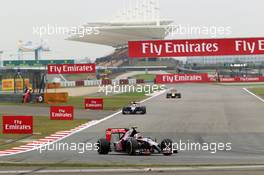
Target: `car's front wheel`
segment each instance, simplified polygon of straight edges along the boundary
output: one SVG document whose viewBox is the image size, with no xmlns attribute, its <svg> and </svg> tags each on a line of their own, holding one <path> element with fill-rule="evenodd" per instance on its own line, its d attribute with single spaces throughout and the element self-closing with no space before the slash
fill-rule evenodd
<svg viewBox="0 0 264 175">
<path fill-rule="evenodd" d="M 162 141 L 160 145 L 161 150 L 163 154 L 163 155 L 168 156 L 172 155 L 173 153 L 173 143 L 171 139 L 166 139 L 162 140 Z"/>
<path fill-rule="evenodd" d="M 142 114 L 146 114 L 146 107 L 143 107 L 141 113 Z"/>
<path fill-rule="evenodd" d="M 135 155 L 136 154 L 136 150 L 138 150 L 139 146 L 139 145 L 136 139 L 132 138 L 128 140 L 126 144 L 126 152 L 130 155 Z"/>
</svg>

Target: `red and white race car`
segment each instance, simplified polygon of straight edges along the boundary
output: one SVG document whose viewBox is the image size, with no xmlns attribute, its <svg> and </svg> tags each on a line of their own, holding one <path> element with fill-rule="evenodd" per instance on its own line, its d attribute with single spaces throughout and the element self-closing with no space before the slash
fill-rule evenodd
<svg viewBox="0 0 264 175">
<path fill-rule="evenodd" d="M 107 154 L 112 151 L 117 152 L 126 153 L 130 155 L 148 155 L 152 154 L 157 153 L 169 156 L 173 154 L 174 153 L 178 153 L 176 152 L 178 151 L 173 149 L 173 142 L 169 139 L 165 139 L 160 142 L 162 143 L 158 143 L 150 138 L 144 137 L 136 130 L 136 127 L 132 127 L 131 129 L 123 128 L 109 128 L 106 130 L 106 134 L 105 138 L 102 138 L 98 140 L 98 153 L 101 154 Z"/>
</svg>

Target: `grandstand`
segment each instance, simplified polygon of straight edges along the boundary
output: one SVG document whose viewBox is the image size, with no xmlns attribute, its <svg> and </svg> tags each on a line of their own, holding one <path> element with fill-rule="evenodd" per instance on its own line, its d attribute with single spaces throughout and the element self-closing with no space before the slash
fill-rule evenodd
<svg viewBox="0 0 264 175">
<path fill-rule="evenodd" d="M 118 67 L 126 65 L 128 65 L 129 61 L 128 56 L 128 50 L 127 48 L 124 48 L 120 49 L 116 49 L 115 52 L 107 56 L 99 58 L 96 59 L 96 63 L 98 66 L 111 67 Z"/>
<path fill-rule="evenodd" d="M 82 26 L 83 29 L 88 28 L 95 28 L 99 32 L 95 34 L 86 34 L 82 35 L 78 34 L 74 34 L 69 36 L 68 40 L 74 41 L 91 43 L 109 46 L 113 47 L 115 50 L 113 53 L 107 56 L 95 59 L 98 66 L 107 67 L 115 67 L 139 65 L 161 65 L 165 62 L 165 65 L 171 65 L 171 62 L 176 65 L 176 62 L 171 60 L 162 62 L 158 63 L 161 59 L 150 58 L 149 61 L 145 61 L 145 59 L 135 61 L 128 58 L 128 50 L 127 45 L 128 41 L 137 40 L 145 40 L 164 39 L 167 35 L 166 30 L 173 21 L 166 19 L 160 19 L 160 12 L 158 0 L 129 0 L 128 7 L 121 11 L 117 17 L 109 22 L 104 22 L 88 23 Z"/>
</svg>

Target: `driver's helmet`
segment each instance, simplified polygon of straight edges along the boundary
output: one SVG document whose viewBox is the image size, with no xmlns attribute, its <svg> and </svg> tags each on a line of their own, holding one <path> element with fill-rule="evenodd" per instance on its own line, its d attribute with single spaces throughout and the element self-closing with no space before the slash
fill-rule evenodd
<svg viewBox="0 0 264 175">
<path fill-rule="evenodd" d="M 142 139 L 143 138 L 142 134 L 138 133 L 137 134 L 136 133 L 134 137 L 137 139 Z"/>
<path fill-rule="evenodd" d="M 138 104 L 134 101 L 132 101 L 131 104 Z"/>
</svg>

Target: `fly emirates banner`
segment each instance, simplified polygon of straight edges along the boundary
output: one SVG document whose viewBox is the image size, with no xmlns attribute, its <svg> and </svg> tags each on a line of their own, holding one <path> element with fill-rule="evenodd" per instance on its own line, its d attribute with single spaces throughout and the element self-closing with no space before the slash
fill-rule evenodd
<svg viewBox="0 0 264 175">
<path fill-rule="evenodd" d="M 165 57 L 171 57 L 194 56 L 210 56 L 233 55 L 249 55 L 253 54 L 255 55 L 260 54 L 264 54 L 264 38 L 231 38 L 227 39 L 200 39 L 178 40 L 160 40 L 138 41 L 128 41 L 129 55 L 130 58 L 144 58 Z"/>
</svg>

